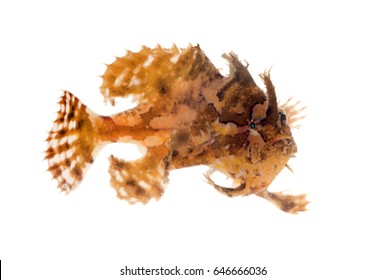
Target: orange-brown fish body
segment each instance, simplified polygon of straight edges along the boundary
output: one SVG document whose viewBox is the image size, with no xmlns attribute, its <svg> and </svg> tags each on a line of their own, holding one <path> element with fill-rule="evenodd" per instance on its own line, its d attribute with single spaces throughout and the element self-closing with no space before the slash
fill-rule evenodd
<svg viewBox="0 0 385 280">
<path fill-rule="evenodd" d="M 131 162 L 111 156 L 109 172 L 111 176 L 111 184 L 117 192 L 119 198 L 134 202 L 146 202 L 152 198 L 159 199 L 167 186 L 168 170 L 203 164 L 212 167 L 206 176 L 209 183 L 222 193 L 230 196 L 255 194 L 271 201 L 283 210 L 292 213 L 305 210 L 307 202 L 303 195 L 295 196 L 268 192 L 267 188 L 297 150 L 288 125 L 295 121 L 295 107 L 286 105 L 282 108 L 278 108 L 274 87 L 271 82 L 269 72 L 261 75 L 267 89 L 266 93 L 256 85 L 247 69 L 234 54 L 223 55 L 230 62 L 230 75 L 223 77 L 198 46 L 179 49 L 175 46 L 170 49 L 158 47 L 154 49 L 144 48 L 138 53 L 129 52 L 108 66 L 103 78 L 101 91 L 106 100 L 114 104 L 117 97 L 125 97 L 134 94 L 139 98 L 139 104 L 136 108 L 111 116 L 99 116 L 94 113 L 68 92 L 64 92 L 58 117 L 48 139 L 47 157 L 50 171 L 57 180 L 61 189 L 70 190 L 79 184 L 88 168 L 102 146 L 111 142 L 136 142 L 148 148 L 144 158 Z M 218 170 L 232 178 L 236 186 L 232 188 L 224 188 L 214 183 L 209 177 L 213 170 Z"/>
</svg>

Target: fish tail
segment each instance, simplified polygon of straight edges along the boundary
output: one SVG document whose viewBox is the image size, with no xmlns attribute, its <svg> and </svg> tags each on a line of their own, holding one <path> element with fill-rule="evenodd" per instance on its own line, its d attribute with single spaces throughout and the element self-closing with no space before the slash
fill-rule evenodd
<svg viewBox="0 0 385 280">
<path fill-rule="evenodd" d="M 103 142 L 99 140 L 95 124 L 98 116 L 83 104 L 74 95 L 65 90 L 59 102 L 60 108 L 56 119 L 47 139 L 48 147 L 45 158 L 48 162 L 48 171 L 50 171 L 53 177 L 58 183 L 58 188 L 67 192 L 77 187 L 82 180 L 87 170 L 93 162 L 96 156 L 103 144 Z"/>
</svg>

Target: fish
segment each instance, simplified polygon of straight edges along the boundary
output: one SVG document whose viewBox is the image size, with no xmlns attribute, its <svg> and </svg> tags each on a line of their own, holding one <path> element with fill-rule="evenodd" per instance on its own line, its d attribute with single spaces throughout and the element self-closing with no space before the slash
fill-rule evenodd
<svg viewBox="0 0 385 280">
<path fill-rule="evenodd" d="M 136 107 L 110 116 L 98 115 L 68 91 L 64 91 L 59 103 L 60 108 L 47 139 L 48 148 L 45 153 L 49 171 L 57 182 L 60 190 L 67 193 L 78 187 L 101 149 L 112 142 L 136 143 L 146 148 L 145 156 L 129 162 L 112 154 L 109 158 L 110 185 L 115 189 L 118 198 L 134 203 L 160 199 L 167 187 L 169 171 L 186 167 L 204 165 L 210 167 L 205 176 L 207 183 L 220 193 L 229 197 L 255 195 L 265 199 L 287 213 L 296 213 L 307 210 L 308 201 L 305 194 L 294 195 L 283 192 L 269 192 L 268 187 L 282 170 L 288 166 L 288 162 L 298 151 L 291 130 L 301 117 L 297 104 L 286 103 L 279 105 L 269 70 L 259 75 L 265 86 L 265 90 L 257 85 L 248 70 L 248 65 L 241 62 L 233 51 L 222 55 L 229 65 L 229 73 L 223 76 L 198 45 L 179 48 L 174 45 L 168 49 L 158 45 L 154 48 L 144 47 L 138 52 L 129 51 L 107 66 L 102 78 L 100 90 L 106 101 L 114 105 L 118 98 L 135 97 L 139 103 Z M 222 187 L 211 178 L 214 171 L 221 172 L 233 181 L 233 187 Z"/>
</svg>

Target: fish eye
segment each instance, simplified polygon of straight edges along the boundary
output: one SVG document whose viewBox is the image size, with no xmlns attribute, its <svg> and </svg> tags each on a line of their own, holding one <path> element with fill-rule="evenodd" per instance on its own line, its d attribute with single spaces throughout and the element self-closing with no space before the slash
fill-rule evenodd
<svg viewBox="0 0 385 280">
<path fill-rule="evenodd" d="M 255 123 L 253 122 L 251 122 L 249 126 L 250 126 L 250 128 L 254 129 L 255 127 Z"/>
<path fill-rule="evenodd" d="M 281 122 L 285 122 L 287 119 L 286 115 L 282 112 L 279 112 L 280 120 Z"/>
</svg>

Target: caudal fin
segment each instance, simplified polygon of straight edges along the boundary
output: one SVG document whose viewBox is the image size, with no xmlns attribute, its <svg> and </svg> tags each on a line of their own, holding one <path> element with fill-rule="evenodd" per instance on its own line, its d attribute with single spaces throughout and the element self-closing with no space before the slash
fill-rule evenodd
<svg viewBox="0 0 385 280">
<path fill-rule="evenodd" d="M 94 159 L 98 152 L 101 144 L 97 139 L 94 125 L 94 121 L 98 116 L 94 113 L 83 104 L 73 95 L 69 92 L 65 91 L 59 103 L 60 107 L 57 117 L 47 139 L 48 145 L 46 152 L 46 158 L 48 162 L 48 171 L 52 173 L 53 178 L 57 180 L 59 188 L 64 191 L 69 191 L 77 187 L 82 180 L 89 166 L 93 163 Z"/>
</svg>

